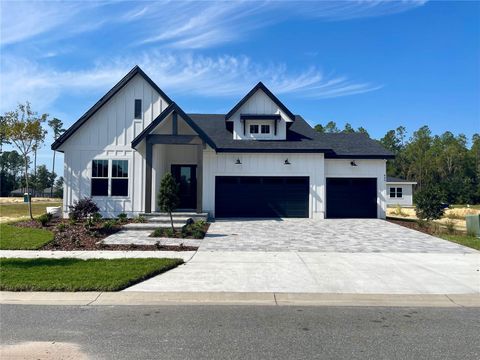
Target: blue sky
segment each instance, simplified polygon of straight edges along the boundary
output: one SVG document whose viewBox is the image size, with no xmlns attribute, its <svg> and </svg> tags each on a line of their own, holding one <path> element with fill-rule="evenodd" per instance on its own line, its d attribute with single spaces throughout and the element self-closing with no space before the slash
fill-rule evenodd
<svg viewBox="0 0 480 360">
<path fill-rule="evenodd" d="M 450 131 L 470 135 L 480 131 L 480 3 L 476 1 L 438 1 L 280 2 L 177 2 L 129 1 L 37 2 L 1 1 L 1 27 L 0 112 L 12 110 L 18 102 L 30 101 L 35 109 L 62 119 L 68 127 L 136 64 L 140 65 L 164 91 L 188 112 L 222 113 L 227 111 L 260 79 L 295 113 L 303 115 L 312 125 L 333 120 L 342 127 L 346 122 L 367 128 L 373 137 L 380 138 L 390 129 L 405 125 L 410 134 L 422 125 L 428 125 L 435 134 Z M 49 145 L 40 151 L 39 163 L 51 163 Z"/>
</svg>

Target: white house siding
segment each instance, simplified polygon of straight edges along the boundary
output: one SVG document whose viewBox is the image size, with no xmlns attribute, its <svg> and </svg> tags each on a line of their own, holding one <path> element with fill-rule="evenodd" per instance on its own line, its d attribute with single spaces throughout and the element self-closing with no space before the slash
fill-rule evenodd
<svg viewBox="0 0 480 360">
<path fill-rule="evenodd" d="M 385 181 L 386 177 L 386 160 L 378 160 L 356 159 L 355 162 L 358 166 L 351 166 L 351 159 L 325 159 L 325 177 L 328 178 L 330 177 L 335 178 L 341 177 L 350 178 L 377 178 L 377 214 L 378 218 L 385 218 L 386 214 L 386 185 Z M 322 199 L 325 199 L 325 188 L 323 188 L 321 194 Z"/>
<path fill-rule="evenodd" d="M 120 212 L 125 212 L 132 215 L 143 211 L 144 176 L 145 172 L 144 146 L 140 145 L 137 152 L 131 148 L 131 141 L 167 107 L 168 103 L 141 76 L 137 75 L 131 80 L 76 131 L 74 135 L 65 141 L 59 149 L 64 152 L 64 173 L 65 181 L 64 212 L 65 217 L 69 205 L 81 198 L 90 196 L 91 172 L 91 163 L 93 159 L 124 159 L 129 160 L 129 195 L 125 197 L 94 197 L 95 201 L 102 210 L 102 215 L 107 217 L 114 216 Z M 134 99 L 142 99 L 143 113 L 143 119 L 134 119 Z"/>
<path fill-rule="evenodd" d="M 301 153 L 278 154 L 272 153 L 268 154 L 260 153 L 216 153 L 207 147 L 203 154 L 203 211 L 209 212 L 211 216 L 215 216 L 214 212 L 215 200 L 215 176 L 308 176 L 310 180 L 309 213 L 311 218 L 324 218 L 324 211 L 323 196 L 322 196 L 324 185 L 324 159 L 323 154 L 311 154 Z M 242 165 L 236 165 L 235 162 L 237 158 L 241 160 Z M 284 162 L 287 157 L 291 165 L 285 165 Z"/>
<path fill-rule="evenodd" d="M 388 182 L 390 183 L 386 183 L 386 195 L 387 205 L 396 206 L 394 205 L 409 206 L 413 206 L 413 184 L 397 183 L 392 183 Z M 403 194 L 402 198 L 390 198 L 390 187 L 398 188 L 402 188 L 402 194 Z"/>
<path fill-rule="evenodd" d="M 263 139 L 267 139 L 282 140 L 286 139 L 286 122 L 292 122 L 281 109 L 260 89 L 254 94 L 254 95 L 247 100 L 229 120 L 234 122 L 233 135 L 235 140 L 248 139 L 252 139 L 252 136 L 247 132 L 244 136 L 243 124 L 240 120 L 240 114 L 277 114 L 281 115 L 281 121 L 278 122 L 277 127 L 277 135 L 272 135 L 268 137 L 264 136 L 260 137 Z M 248 127 L 248 120 L 246 125 Z"/>
</svg>

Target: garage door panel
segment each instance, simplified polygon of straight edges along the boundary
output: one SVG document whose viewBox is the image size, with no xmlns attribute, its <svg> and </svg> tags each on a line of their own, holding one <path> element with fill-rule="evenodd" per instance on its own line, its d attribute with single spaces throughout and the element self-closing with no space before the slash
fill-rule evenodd
<svg viewBox="0 0 480 360">
<path fill-rule="evenodd" d="M 326 218 L 377 218 L 377 182 L 376 178 L 327 178 L 326 183 Z"/>
<path fill-rule="evenodd" d="M 309 177 L 230 177 L 216 176 L 215 204 L 215 209 L 216 217 L 308 217 Z"/>
</svg>

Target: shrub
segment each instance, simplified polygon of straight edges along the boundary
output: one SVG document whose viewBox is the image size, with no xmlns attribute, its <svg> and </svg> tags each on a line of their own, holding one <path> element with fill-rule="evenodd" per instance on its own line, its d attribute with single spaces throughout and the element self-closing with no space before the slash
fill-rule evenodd
<svg viewBox="0 0 480 360">
<path fill-rule="evenodd" d="M 53 216 L 49 213 L 44 213 L 46 214 L 43 214 L 38 217 L 38 221 L 41 223 L 42 227 L 44 227 L 51 221 Z"/>
<path fill-rule="evenodd" d="M 117 222 L 114 220 L 106 220 L 102 225 L 101 231 L 108 233 L 114 230 L 117 225 Z"/>
<path fill-rule="evenodd" d="M 127 221 L 127 214 L 125 213 L 119 213 L 117 217 L 120 222 L 123 223 Z"/>
<path fill-rule="evenodd" d="M 73 205 L 69 206 L 70 212 L 70 218 L 77 220 L 83 220 L 90 216 L 94 216 L 94 214 L 99 212 L 99 209 L 95 202 L 90 198 L 84 198 L 77 201 L 75 201 Z"/>
<path fill-rule="evenodd" d="M 98 212 L 97 212 L 92 215 L 92 221 L 95 223 L 99 223 L 102 219 L 102 215 Z"/>
<path fill-rule="evenodd" d="M 442 201 L 442 195 L 439 189 L 435 187 L 429 187 L 417 192 L 415 197 L 416 203 L 416 214 L 419 219 L 430 220 L 440 219 L 443 215 L 445 210 L 444 208 L 445 206 Z"/>
<path fill-rule="evenodd" d="M 62 222 L 63 223 L 59 223 L 57 226 L 57 230 L 60 232 L 63 232 L 64 231 L 68 228 L 69 224 L 68 226 L 67 224 Z"/>
<path fill-rule="evenodd" d="M 141 215 L 140 215 L 132 220 L 134 221 L 132 222 L 137 223 L 146 223 L 147 221 L 146 217 Z"/>
</svg>

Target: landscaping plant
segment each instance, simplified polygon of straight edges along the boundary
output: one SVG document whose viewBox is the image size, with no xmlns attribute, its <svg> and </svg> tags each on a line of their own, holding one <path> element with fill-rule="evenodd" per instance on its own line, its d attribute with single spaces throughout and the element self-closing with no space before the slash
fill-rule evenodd
<svg viewBox="0 0 480 360">
<path fill-rule="evenodd" d="M 416 214 L 419 219 L 428 221 L 433 220 L 440 219 L 443 215 L 445 210 L 444 205 L 442 201 L 442 195 L 439 189 L 435 187 L 429 187 L 417 192 L 415 196 L 416 210 Z"/>
<path fill-rule="evenodd" d="M 41 223 L 42 227 L 44 227 L 51 221 L 53 216 L 49 213 L 45 213 L 38 217 L 38 221 Z"/>
<path fill-rule="evenodd" d="M 99 209 L 95 202 L 90 198 L 84 198 L 74 202 L 73 205 L 69 206 L 70 212 L 70 217 L 75 220 L 83 220 L 91 216 L 96 217 L 98 216 L 94 215 L 99 212 Z"/>
<path fill-rule="evenodd" d="M 171 223 L 171 227 L 173 234 L 175 231 L 173 221 L 172 212 L 175 211 L 178 206 L 180 201 L 179 196 L 179 187 L 171 173 L 166 173 L 162 179 L 160 186 L 160 190 L 158 196 L 158 204 L 161 210 L 168 213 L 170 218 Z"/>
</svg>

